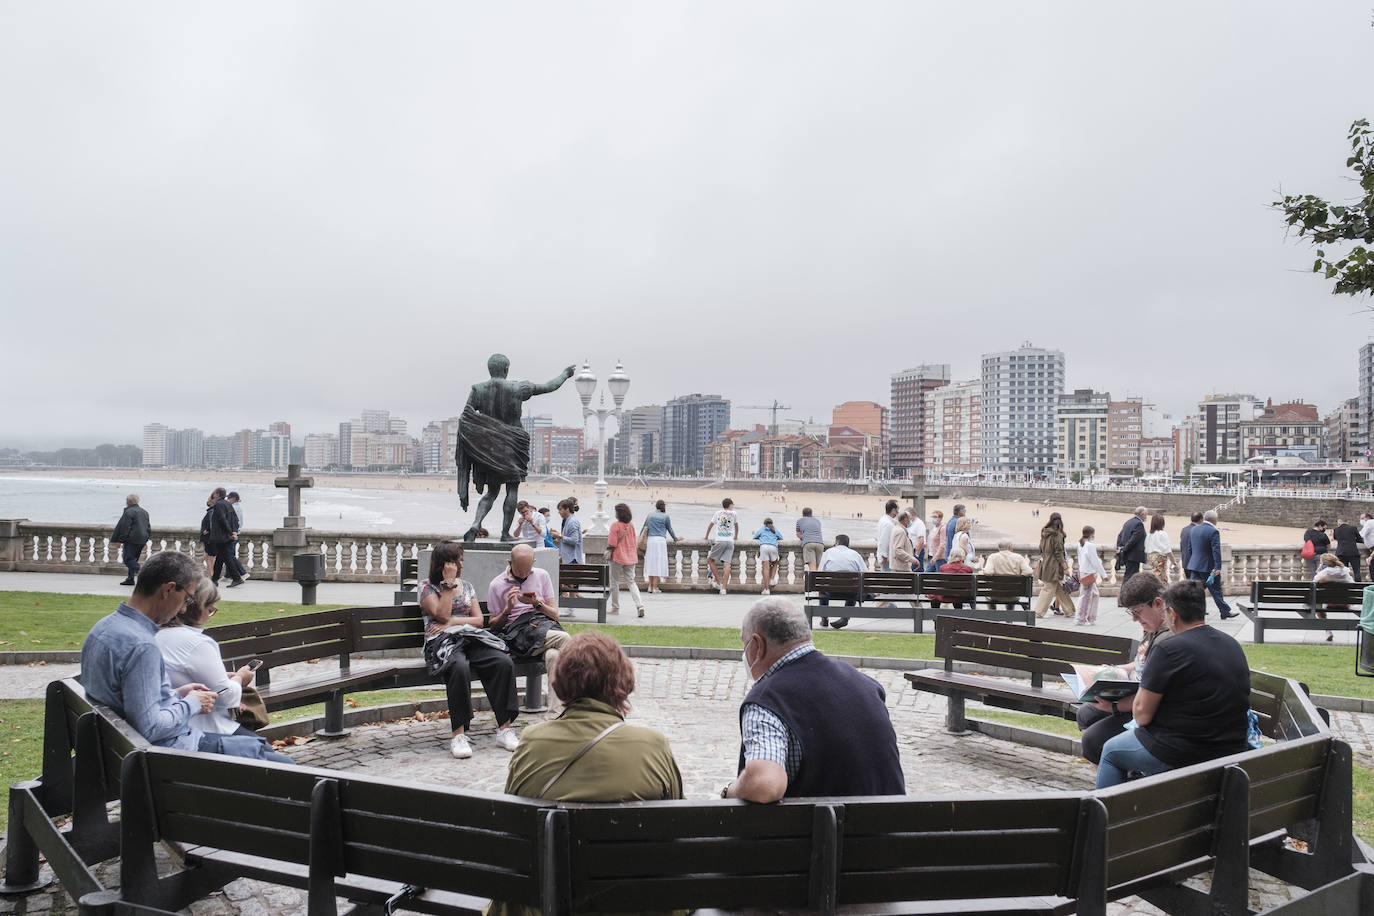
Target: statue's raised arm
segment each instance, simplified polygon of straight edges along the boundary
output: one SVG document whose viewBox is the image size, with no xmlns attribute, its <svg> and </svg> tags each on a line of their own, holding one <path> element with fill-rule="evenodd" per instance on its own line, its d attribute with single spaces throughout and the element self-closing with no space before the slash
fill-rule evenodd
<svg viewBox="0 0 1374 916">
<path fill-rule="evenodd" d="M 559 375 L 544 384 L 508 380 L 509 358 L 495 353 L 488 360 L 489 380 L 474 384 L 459 421 L 456 454 L 460 505 L 467 510 L 469 480 L 481 496 L 473 522 L 465 537 L 467 541 L 475 540 L 482 522 L 494 503 L 498 491 L 504 484 L 506 492 L 503 508 L 502 540 L 509 540 L 518 497 L 518 487 L 527 474 L 530 437 L 521 424 L 522 403 L 530 397 L 555 391 L 574 374 L 574 366 L 569 366 Z"/>
</svg>

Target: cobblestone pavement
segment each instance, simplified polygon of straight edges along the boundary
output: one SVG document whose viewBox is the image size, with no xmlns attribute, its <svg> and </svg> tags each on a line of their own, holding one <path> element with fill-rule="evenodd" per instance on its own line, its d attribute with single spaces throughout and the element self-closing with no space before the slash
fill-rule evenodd
<svg viewBox="0 0 1374 916">
<path fill-rule="evenodd" d="M 966 793 L 972 790 L 999 793 L 1089 789 L 1095 772 L 1086 761 L 976 734 L 963 737 L 950 736 L 943 730 L 944 700 L 939 697 L 911 690 L 898 671 L 868 670 L 884 687 L 899 743 L 908 792 L 914 795 Z M 737 709 L 747 685 L 739 662 L 653 659 L 636 659 L 638 687 L 629 720 L 666 732 L 683 775 L 687 798 L 711 798 L 734 776 L 738 745 Z M 299 764 L 491 791 L 502 791 L 510 755 L 494 744 L 494 718 L 482 711 L 473 722 L 474 757 L 455 761 L 447 753 L 448 721 L 437 716 L 355 728 L 348 737 L 333 740 L 315 739 L 286 750 Z M 305 911 L 303 892 L 242 879 L 188 910 L 194 916 L 221 914 L 294 916 Z M 0 914 L 61 914 L 75 909 L 67 895 L 57 888 L 20 898 L 0 898 Z M 1367 756 L 1372 756 L 1368 737 L 1374 730 L 1371 716 L 1343 713 L 1334 715 L 1332 724 Z M 1289 897 L 1286 885 L 1252 871 L 1252 907 L 1270 906 Z M 1136 898 L 1111 905 L 1109 912 L 1116 914 L 1151 914 L 1159 912 Z M 517 723 L 525 726 L 549 718 L 551 714 L 523 715 Z M 111 863 L 104 866 L 110 881 L 118 882 Z M 49 666 L 47 677 L 57 676 L 56 666 Z"/>
</svg>

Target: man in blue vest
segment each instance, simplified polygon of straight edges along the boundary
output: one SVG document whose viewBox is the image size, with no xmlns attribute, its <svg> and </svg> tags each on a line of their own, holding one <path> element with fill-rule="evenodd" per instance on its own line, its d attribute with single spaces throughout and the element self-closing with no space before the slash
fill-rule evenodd
<svg viewBox="0 0 1374 916">
<path fill-rule="evenodd" d="M 828 658 L 812 644 L 808 622 L 801 609 L 783 597 L 767 597 L 756 602 L 746 614 L 741 629 L 743 661 L 750 678 L 758 678 L 741 706 L 741 744 L 738 775 L 721 796 L 769 804 L 785 797 L 905 794 L 904 776 L 882 686 L 848 664 Z"/>
</svg>

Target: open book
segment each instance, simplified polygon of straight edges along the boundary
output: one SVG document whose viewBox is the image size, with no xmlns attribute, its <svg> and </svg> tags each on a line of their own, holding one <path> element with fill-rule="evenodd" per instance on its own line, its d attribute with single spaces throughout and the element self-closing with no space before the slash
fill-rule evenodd
<svg viewBox="0 0 1374 916">
<path fill-rule="evenodd" d="M 1109 701 L 1119 700 L 1132 695 L 1140 688 L 1139 681 L 1131 680 L 1124 670 L 1115 667 L 1095 668 L 1083 665 L 1074 665 L 1075 671 L 1062 674 L 1062 678 L 1080 701 L 1089 702 L 1099 698 Z"/>
</svg>

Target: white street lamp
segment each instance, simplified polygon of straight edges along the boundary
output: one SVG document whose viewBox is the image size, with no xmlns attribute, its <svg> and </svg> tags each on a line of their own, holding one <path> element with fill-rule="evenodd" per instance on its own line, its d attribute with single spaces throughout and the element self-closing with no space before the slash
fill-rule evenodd
<svg viewBox="0 0 1374 916">
<path fill-rule="evenodd" d="M 622 406 L 630 384 L 630 378 L 624 370 L 622 362 L 618 360 L 615 368 L 607 380 L 614 404 L 613 408 L 605 407 L 603 391 L 596 409 L 589 406 L 597 386 L 597 379 L 591 370 L 588 360 L 584 360 L 581 369 L 573 379 L 582 404 L 584 420 L 594 415 L 598 421 L 597 451 L 598 455 L 598 479 L 594 482 L 597 504 L 589 534 L 606 534 L 609 530 L 609 517 L 606 513 L 604 507 L 608 487 L 605 478 L 605 453 L 606 447 L 605 424 L 608 417 L 613 416 L 620 422 L 623 416 Z"/>
</svg>

